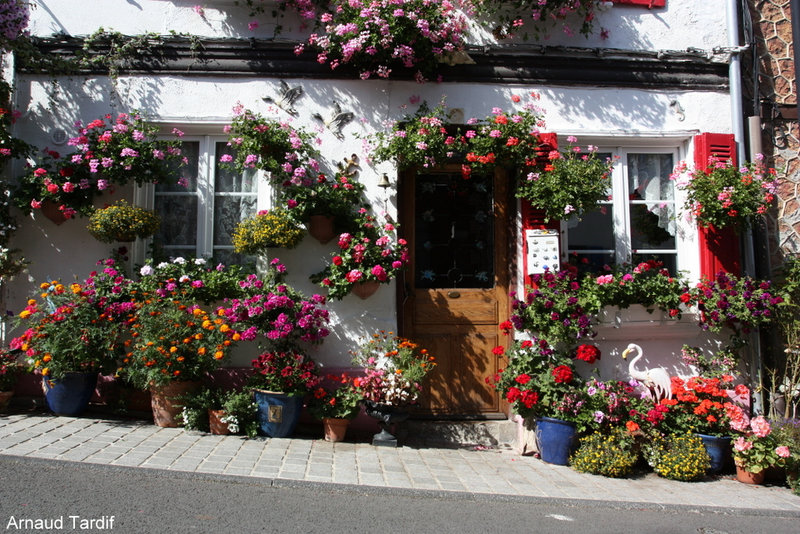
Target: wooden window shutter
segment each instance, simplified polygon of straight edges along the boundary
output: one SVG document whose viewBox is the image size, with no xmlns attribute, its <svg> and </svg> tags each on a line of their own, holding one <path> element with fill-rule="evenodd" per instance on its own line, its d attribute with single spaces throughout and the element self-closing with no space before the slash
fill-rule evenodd
<svg viewBox="0 0 800 534">
<path fill-rule="evenodd" d="M 628 5 L 637 5 L 644 6 L 649 8 L 662 7 L 666 7 L 666 0 L 611 0 L 613 4 Z"/>
<path fill-rule="evenodd" d="M 741 249 L 738 235 L 731 226 L 720 229 L 698 227 L 701 277 L 712 279 L 720 270 L 737 275 L 741 275 Z M 696 169 L 703 169 L 707 167 L 711 156 L 737 162 L 737 155 L 735 139 L 733 134 L 703 133 L 695 136 L 695 156 L 694 161 Z"/>
<path fill-rule="evenodd" d="M 534 207 L 527 199 L 521 199 L 520 212 L 521 210 L 521 227 L 522 225 L 521 237 L 523 245 L 523 273 L 527 273 L 527 242 L 525 238 L 525 230 L 534 229 L 549 229 L 560 230 L 560 220 L 551 220 L 545 223 L 545 210 Z M 548 153 L 553 150 L 557 150 L 558 144 L 557 134 L 553 133 L 538 134 L 539 146 L 537 150 L 537 163 L 541 168 L 549 161 L 548 157 Z M 526 274 L 525 279 L 526 286 L 531 284 L 530 277 Z"/>
</svg>

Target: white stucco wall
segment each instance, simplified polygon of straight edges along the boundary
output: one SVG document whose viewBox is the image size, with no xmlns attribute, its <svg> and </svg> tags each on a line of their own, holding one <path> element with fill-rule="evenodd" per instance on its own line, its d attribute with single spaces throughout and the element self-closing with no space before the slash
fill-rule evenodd
<svg viewBox="0 0 800 534">
<path fill-rule="evenodd" d="M 130 34 L 150 32 L 166 34 L 171 31 L 211 37 L 245 37 L 274 38 L 277 21 L 268 13 L 250 17 L 246 7 L 235 5 L 234 0 L 212 0 L 204 2 L 193 0 L 87 0 L 77 9 L 75 0 L 36 0 L 30 28 L 32 35 L 47 35 L 62 33 L 76 36 L 93 34 L 100 25 L 107 30 Z M 639 50 L 685 50 L 689 48 L 710 49 L 728 44 L 724 18 L 727 1 L 668 0 L 666 8 L 651 9 L 641 6 L 619 5 L 599 10 L 595 20 L 596 32 L 588 37 L 580 35 L 570 36 L 557 26 L 539 41 L 543 44 L 588 47 L 600 47 Z M 282 29 L 279 38 L 302 39 L 308 34 L 307 24 L 289 12 L 280 22 Z M 476 27 L 472 42 L 478 44 L 497 41 Z M 608 39 L 603 39 L 600 35 L 600 28 L 608 29 Z M 193 10 L 196 5 L 203 6 L 203 17 Z M 258 27 L 250 30 L 249 23 L 258 22 Z M 266 0 L 263 5 L 269 6 L 277 3 Z M 526 32 L 528 28 L 522 27 L 519 36 Z M 518 43 L 515 39 L 507 43 Z"/>
<path fill-rule="evenodd" d="M 691 135 L 702 131 L 729 132 L 731 127 L 730 101 L 725 92 L 652 90 L 440 83 L 420 85 L 408 81 L 287 80 L 289 85 L 301 84 L 306 92 L 298 103 L 300 114 L 293 122 L 311 132 L 320 126 L 311 114 L 327 114 L 333 100 L 356 113 L 356 120 L 344 128 L 345 140 L 339 141 L 328 131 L 321 132 L 324 167 L 330 169 L 347 154 L 359 154 L 362 164 L 359 178 L 376 207 L 385 204 L 392 215 L 397 214 L 393 188 L 385 192 L 376 186 L 381 173 L 397 176 L 390 163 L 375 167 L 367 163 L 360 138 L 380 129 L 385 121 L 398 119 L 417 108 L 408 102 L 415 96 L 434 105 L 446 94 L 448 107 L 462 109 L 465 117 L 488 117 L 493 107 L 512 108 L 511 95 L 539 92 L 547 123 L 545 130 L 615 146 L 630 143 L 655 143 L 676 148 L 682 158 L 691 153 Z M 53 145 L 52 132 L 58 128 L 72 135 L 75 120 L 86 122 L 110 112 L 142 110 L 152 121 L 208 128 L 206 133 L 220 133 L 237 101 L 256 112 L 269 113 L 263 97 L 276 94 L 277 79 L 121 76 L 114 89 L 107 77 L 60 79 L 57 88 L 44 76 L 19 76 L 16 80 L 16 107 L 23 112 L 15 134 L 39 146 L 65 151 L 69 147 Z M 32 15 L 31 33 L 48 35 L 56 31 L 78 36 L 93 33 L 99 26 L 130 34 L 150 31 L 167 34 L 168 30 L 211 36 L 270 37 L 271 28 L 267 23 L 250 33 L 245 10 L 232 7 L 232 2 L 204 2 L 205 18 L 192 11 L 196 1 L 99 0 L 83 3 L 79 10 L 73 0 L 40 0 Z M 619 6 L 598 15 L 598 26 L 611 28 L 610 39 L 554 36 L 546 44 L 682 50 L 688 47 L 708 48 L 725 44 L 724 8 L 693 0 L 670 0 L 665 11 Z M 98 259 L 108 256 L 110 248 L 92 239 L 85 230 L 86 221 L 80 219 L 57 226 L 38 215 L 24 223 L 14 242 L 31 262 L 29 282 L 22 277 L 9 289 L 9 309 L 20 310 L 33 284 L 49 278 L 84 278 Z M 347 366 L 358 339 L 378 329 L 394 330 L 397 326 L 395 288 L 393 283 L 365 301 L 351 295 L 330 305 L 332 334 L 313 356 L 327 366 Z M 623 335 L 611 327 L 600 342 L 604 354 L 619 354 L 628 341 L 639 340 L 652 362 L 673 361 L 682 344 L 701 334 L 693 323 L 656 329 L 646 322 L 626 328 Z M 307 277 L 321 269 L 336 243 L 323 246 L 307 237 L 298 249 L 279 252 L 290 273 L 290 283 L 308 295 L 320 290 Z M 693 229 L 683 221 L 680 267 L 696 278 L 700 272 Z M 605 359 L 600 367 L 609 377 L 624 373 L 618 360 Z M 686 110 L 683 122 L 669 107 L 674 99 Z M 233 363 L 247 366 L 250 355 L 240 355 Z M 116 194 L 132 200 L 132 189 L 121 189 Z"/>
</svg>

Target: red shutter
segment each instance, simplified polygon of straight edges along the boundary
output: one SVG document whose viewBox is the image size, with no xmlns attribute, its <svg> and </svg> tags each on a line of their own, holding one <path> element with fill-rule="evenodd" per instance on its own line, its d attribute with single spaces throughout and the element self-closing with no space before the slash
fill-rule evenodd
<svg viewBox="0 0 800 534">
<path fill-rule="evenodd" d="M 724 271 L 741 276 L 741 256 L 739 236 L 732 227 L 727 227 L 720 230 L 709 228 L 698 227 L 700 254 L 700 269 L 701 277 L 713 278 L 720 271 Z M 695 168 L 700 169 L 707 167 L 710 156 L 737 161 L 736 143 L 733 134 L 703 133 L 695 136 Z"/>
<path fill-rule="evenodd" d="M 535 208 L 527 199 L 521 199 L 521 224 L 522 226 L 521 237 L 523 245 L 523 274 L 527 272 L 527 242 L 525 238 L 525 230 L 532 229 L 551 229 L 560 230 L 560 220 L 552 220 L 545 222 L 545 214 L 544 210 Z M 558 145 L 557 134 L 553 133 L 538 134 L 539 146 L 537 152 L 537 162 L 542 166 L 549 161 L 547 157 L 549 152 L 553 150 L 557 150 Z M 529 276 L 525 274 L 525 285 L 531 285 L 531 281 Z"/>
<path fill-rule="evenodd" d="M 660 7 L 666 7 L 666 0 L 610 0 L 615 4 L 619 4 L 638 5 L 645 6 L 649 8 Z"/>
</svg>

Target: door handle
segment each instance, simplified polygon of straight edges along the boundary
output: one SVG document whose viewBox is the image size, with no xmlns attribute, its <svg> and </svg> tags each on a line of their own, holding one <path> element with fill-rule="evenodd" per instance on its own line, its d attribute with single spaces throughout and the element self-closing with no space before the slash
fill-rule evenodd
<svg viewBox="0 0 800 534">
<path fill-rule="evenodd" d="M 461 296 L 459 291 L 451 291 L 447 293 L 447 294 L 449 298 L 454 298 L 452 299 L 458 298 Z"/>
</svg>

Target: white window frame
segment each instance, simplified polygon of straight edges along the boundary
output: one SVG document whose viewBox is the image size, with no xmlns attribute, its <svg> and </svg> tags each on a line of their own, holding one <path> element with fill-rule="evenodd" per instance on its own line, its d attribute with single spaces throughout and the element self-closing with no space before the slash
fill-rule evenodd
<svg viewBox="0 0 800 534">
<path fill-rule="evenodd" d="M 675 248 L 656 251 L 649 249 L 633 250 L 631 242 L 629 201 L 628 196 L 628 167 L 627 158 L 629 154 L 672 154 L 675 165 L 686 159 L 691 138 L 698 132 L 680 132 L 671 134 L 637 135 L 627 135 L 613 138 L 577 132 L 563 133 L 559 132 L 559 148 L 563 145 L 568 136 L 573 135 L 577 137 L 579 145 L 583 147 L 590 145 L 597 146 L 597 153 L 610 153 L 615 159 L 612 174 L 612 197 L 613 221 L 615 237 L 615 264 L 630 262 L 634 253 L 675 253 L 677 270 L 687 273 L 691 277 L 696 275 L 699 254 L 696 238 L 696 229 L 684 219 L 682 209 L 685 197 L 685 193 L 676 187 L 674 191 L 674 202 L 677 226 Z M 562 261 L 569 260 L 568 226 L 566 221 L 561 221 L 561 239 Z M 581 249 L 578 253 L 588 252 Z"/>
<path fill-rule="evenodd" d="M 194 134 L 182 136 L 181 142 L 199 142 L 197 188 L 194 194 L 197 199 L 197 232 L 195 249 L 192 253 L 196 257 L 210 258 L 214 251 L 214 201 L 217 196 L 250 196 L 252 193 L 216 193 L 214 172 L 217 161 L 216 144 L 227 141 L 227 136 L 216 134 Z M 257 211 L 269 208 L 271 203 L 270 188 L 264 172 L 258 171 L 255 176 L 256 184 L 255 194 Z M 154 210 L 156 191 L 155 184 L 146 184 L 135 189 L 134 198 L 136 204 Z M 143 263 L 152 243 L 152 238 L 145 240 L 137 240 L 133 246 L 132 255 L 136 263 Z M 194 131 L 198 131 L 198 125 L 193 124 L 189 127 Z M 219 126 L 211 126 L 207 130 L 218 130 Z M 179 124 L 177 129 L 184 129 Z M 191 252 L 187 248 L 187 255 Z"/>
</svg>

